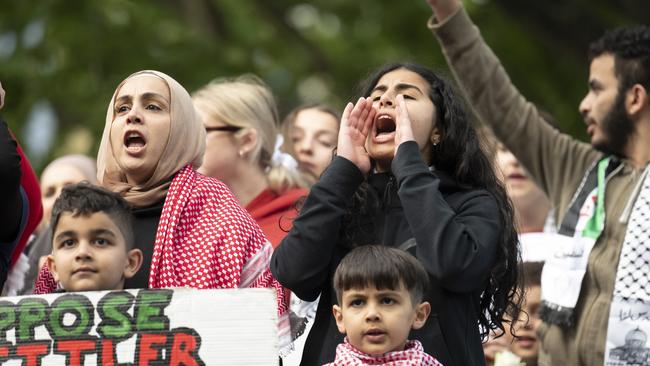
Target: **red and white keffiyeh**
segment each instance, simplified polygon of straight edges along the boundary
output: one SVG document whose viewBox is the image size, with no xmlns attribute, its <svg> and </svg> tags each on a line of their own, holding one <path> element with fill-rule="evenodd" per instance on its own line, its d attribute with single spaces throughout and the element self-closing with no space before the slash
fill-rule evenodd
<svg viewBox="0 0 650 366">
<path fill-rule="evenodd" d="M 149 288 L 189 287 L 199 289 L 232 288 L 254 287 L 261 288 L 273 288 L 277 291 L 278 313 L 280 318 L 285 317 L 287 306 L 286 291 L 272 276 L 269 266 L 272 248 L 257 224 L 238 203 L 226 185 L 215 179 L 204 176 L 194 171 L 189 164 L 175 175 L 166 197 L 156 235 L 149 280 Z M 57 284 L 45 266 L 37 280 L 34 293 L 39 294 L 55 292 Z"/>
<path fill-rule="evenodd" d="M 422 345 L 419 341 L 415 340 L 407 341 L 403 351 L 390 352 L 376 356 L 366 354 L 358 350 L 351 345 L 346 338 L 344 342 L 338 345 L 336 351 L 336 359 L 332 362 L 323 366 L 369 366 L 373 365 L 396 366 L 443 366 L 440 362 L 430 355 L 424 352 Z"/>
</svg>

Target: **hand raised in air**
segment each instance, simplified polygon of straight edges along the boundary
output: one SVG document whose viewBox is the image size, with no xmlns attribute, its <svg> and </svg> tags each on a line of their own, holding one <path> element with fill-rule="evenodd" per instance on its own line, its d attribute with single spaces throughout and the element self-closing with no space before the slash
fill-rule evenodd
<svg viewBox="0 0 650 366">
<path fill-rule="evenodd" d="M 359 98 L 356 104 L 348 103 L 343 113 L 339 133 L 337 149 L 337 155 L 345 158 L 357 166 L 363 174 L 367 174 L 370 169 L 370 159 L 365 148 L 365 144 L 373 123 L 376 112 L 372 105 L 370 98 Z"/>
</svg>

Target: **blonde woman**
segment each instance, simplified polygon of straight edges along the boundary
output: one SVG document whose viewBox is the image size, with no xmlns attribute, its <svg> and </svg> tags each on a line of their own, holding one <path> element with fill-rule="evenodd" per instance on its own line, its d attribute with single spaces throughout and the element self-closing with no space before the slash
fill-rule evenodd
<svg viewBox="0 0 650 366">
<path fill-rule="evenodd" d="M 291 228 L 293 218 L 297 216 L 296 202 L 308 193 L 304 188 L 307 184 L 298 172 L 283 166 L 274 155 L 278 134 L 279 121 L 276 104 L 270 88 L 260 79 L 253 75 L 244 75 L 239 77 L 214 80 L 194 93 L 192 97 L 196 108 L 204 124 L 206 132 L 205 142 L 206 146 L 203 162 L 199 169 L 202 174 L 216 178 L 226 184 L 239 202 L 257 222 L 275 248 Z"/>
</svg>

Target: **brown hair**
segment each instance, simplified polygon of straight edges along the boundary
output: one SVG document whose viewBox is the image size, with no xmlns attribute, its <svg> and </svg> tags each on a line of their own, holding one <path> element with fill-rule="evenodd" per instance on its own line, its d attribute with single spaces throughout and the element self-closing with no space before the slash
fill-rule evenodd
<svg viewBox="0 0 650 366">
<path fill-rule="evenodd" d="M 333 280 L 333 284 L 339 305 L 341 301 L 343 292 L 353 288 L 361 288 L 373 286 L 380 290 L 385 289 L 399 289 L 402 285 L 409 291 L 413 305 L 421 302 L 429 286 L 429 275 L 419 261 L 409 253 L 392 247 L 373 245 L 365 245 L 356 248 L 343 258 L 336 270 Z"/>
<path fill-rule="evenodd" d="M 328 105 L 320 103 L 311 103 L 299 106 L 290 111 L 288 115 L 283 119 L 281 126 L 281 133 L 284 139 L 281 150 L 295 157 L 295 153 L 293 143 L 291 137 L 295 122 L 300 112 L 312 109 L 331 115 L 340 125 L 340 114 L 333 108 Z"/>
</svg>

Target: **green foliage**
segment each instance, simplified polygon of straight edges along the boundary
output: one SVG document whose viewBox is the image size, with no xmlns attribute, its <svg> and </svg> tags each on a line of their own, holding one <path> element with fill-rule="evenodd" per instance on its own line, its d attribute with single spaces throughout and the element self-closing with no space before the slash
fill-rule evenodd
<svg viewBox="0 0 650 366">
<path fill-rule="evenodd" d="M 157 69 L 171 75 L 192 91 L 214 78 L 253 72 L 266 80 L 276 93 L 282 115 L 301 102 L 316 100 L 329 102 L 337 108 L 356 96 L 358 83 L 373 68 L 388 61 L 409 60 L 446 70 L 446 65 L 435 40 L 425 25 L 431 11 L 424 0 L 393 1 L 363 0 L 320 0 L 308 2 L 293 0 L 146 0 L 136 1 L 120 0 L 86 1 L 22 0 L 4 2 L 0 18 L 0 80 L 7 91 L 7 103 L 2 113 L 20 139 L 26 139 L 24 127 L 34 103 L 47 99 L 53 107 L 59 123 L 53 147 L 46 156 L 35 161 L 38 170 L 53 157 L 74 151 L 95 155 L 103 127 L 106 107 L 116 85 L 128 75 L 142 69 Z M 586 89 L 587 66 L 585 54 L 588 41 L 600 35 L 605 28 L 630 22 L 644 22 L 643 1 L 627 1 L 618 5 L 603 1 L 533 2 L 474 0 L 465 4 L 488 41 L 502 59 L 514 81 L 529 99 L 554 115 L 563 130 L 580 137 L 585 133 L 576 107 Z M 11 52 L 12 33 L 16 48 Z"/>
</svg>

